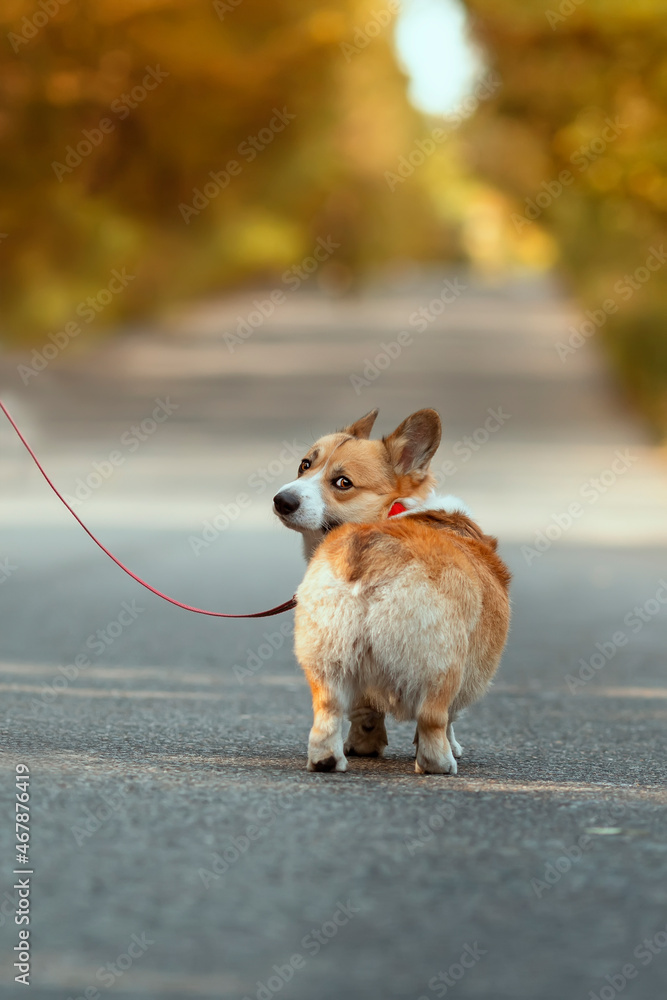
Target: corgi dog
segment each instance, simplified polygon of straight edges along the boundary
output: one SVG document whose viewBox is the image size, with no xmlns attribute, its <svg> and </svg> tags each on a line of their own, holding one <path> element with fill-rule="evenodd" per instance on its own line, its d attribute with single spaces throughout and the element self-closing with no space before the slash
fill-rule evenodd
<svg viewBox="0 0 667 1000">
<path fill-rule="evenodd" d="M 297 479 L 281 488 L 272 502 L 281 523 L 302 534 L 308 569 L 296 595 L 295 653 L 311 687 L 314 719 L 307 747 L 309 771 L 346 771 L 349 756 L 382 756 L 387 743 L 385 712 L 400 720 L 416 720 L 416 772 L 422 774 L 455 774 L 461 751 L 452 727 L 458 713 L 486 691 L 498 667 L 507 636 L 510 618 L 508 569 L 496 553 L 497 540 L 483 533 L 459 499 L 436 496 L 429 466 L 441 439 L 441 421 L 435 409 L 423 409 L 406 418 L 388 438 L 369 440 L 378 411 L 373 410 L 343 430 L 320 438 L 300 463 Z M 343 724 L 346 714 L 351 724 L 344 742 Z"/>
</svg>

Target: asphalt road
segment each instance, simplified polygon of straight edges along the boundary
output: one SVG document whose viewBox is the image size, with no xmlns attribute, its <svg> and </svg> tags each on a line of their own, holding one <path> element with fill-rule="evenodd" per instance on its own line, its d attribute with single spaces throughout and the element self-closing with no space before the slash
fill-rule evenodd
<svg viewBox="0 0 667 1000">
<path fill-rule="evenodd" d="M 104 557 L 58 507 L 8 429 L 0 426 L 0 687 L 2 691 L 1 825 L 0 996 L 44 999 L 86 997 L 322 1000 L 455 997 L 546 1000 L 659 1000 L 667 982 L 667 814 L 666 810 L 667 476 L 663 455 L 622 400 L 590 343 L 562 362 L 554 348 L 578 317 L 549 284 L 488 290 L 471 284 L 394 359 L 391 346 L 415 309 L 428 305 L 443 287 L 435 275 L 430 285 L 396 284 L 349 303 L 295 296 L 230 354 L 222 336 L 253 309 L 252 297 L 212 304 L 158 329 L 140 330 L 87 353 L 75 345 L 24 386 L 16 370 L 27 358 L 5 356 L 0 364 L 1 393 L 29 432 L 54 477 L 113 550 L 157 586 L 187 602 L 228 611 L 258 610 L 290 597 L 303 572 L 298 539 L 275 523 L 269 507 L 274 488 L 293 477 L 300 445 L 379 404 L 382 434 L 421 405 L 439 408 L 447 431 L 435 464 L 448 488 L 471 503 L 485 529 L 496 533 L 514 574 L 511 640 L 492 692 L 456 725 L 464 751 L 457 777 L 415 775 L 411 725 L 391 723 L 385 760 L 354 759 L 346 775 L 305 772 L 310 696 L 290 649 L 292 614 L 264 622 L 225 622 L 187 614 L 144 592 Z M 30 769 L 31 986 L 15 985 L 15 765 Z"/>
</svg>

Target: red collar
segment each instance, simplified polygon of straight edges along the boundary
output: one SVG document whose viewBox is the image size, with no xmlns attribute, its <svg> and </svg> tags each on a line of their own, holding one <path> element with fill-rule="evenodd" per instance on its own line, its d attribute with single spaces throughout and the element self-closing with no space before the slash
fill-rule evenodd
<svg viewBox="0 0 667 1000">
<path fill-rule="evenodd" d="M 388 513 L 388 517 L 390 518 L 406 511 L 408 509 L 399 501 L 395 501 Z"/>
</svg>

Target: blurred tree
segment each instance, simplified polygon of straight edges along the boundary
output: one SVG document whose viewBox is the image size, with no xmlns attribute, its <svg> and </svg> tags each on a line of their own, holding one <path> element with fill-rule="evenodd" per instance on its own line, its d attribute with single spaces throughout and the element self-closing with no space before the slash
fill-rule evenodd
<svg viewBox="0 0 667 1000">
<path fill-rule="evenodd" d="M 600 331 L 630 387 L 663 432 L 667 430 L 667 246 L 665 226 L 667 216 L 667 11 L 663 0 L 464 0 L 473 20 L 474 33 L 504 82 L 496 97 L 483 105 L 467 129 L 470 167 L 512 196 L 511 221 L 518 234 L 544 223 L 556 234 L 565 266 L 587 311 L 586 322 L 558 347 L 564 361 L 585 338 Z"/>
<path fill-rule="evenodd" d="M 147 312 L 162 304 L 251 278 L 272 279 L 311 252 L 318 235 L 341 243 L 322 273 L 329 285 L 343 288 L 359 271 L 387 258 L 436 255 L 443 248 L 443 224 L 434 222 L 426 190 L 415 183 L 390 192 L 384 174 L 421 133 L 424 125 L 405 97 L 405 80 L 396 65 L 389 24 L 398 4 L 340 0 L 335 5 L 312 0 L 5 0 L 0 16 L 9 51 L 0 68 L 0 133 L 2 137 L 0 235 L 3 338 L 35 341 L 81 315 L 80 302 L 108 287 L 113 268 L 126 275 L 122 292 L 104 293 L 104 320 L 90 328 Z"/>
</svg>

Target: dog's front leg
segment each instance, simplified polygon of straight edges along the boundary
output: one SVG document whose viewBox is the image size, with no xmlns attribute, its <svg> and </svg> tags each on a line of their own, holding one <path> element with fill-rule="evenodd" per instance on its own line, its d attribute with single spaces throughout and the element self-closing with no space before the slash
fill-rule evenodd
<svg viewBox="0 0 667 1000">
<path fill-rule="evenodd" d="M 334 770 L 342 772 L 347 769 L 347 762 L 344 751 L 342 734 L 345 706 L 340 694 L 319 680 L 309 677 L 313 701 L 314 722 L 310 732 L 308 748 L 308 771 L 330 771 Z"/>
<path fill-rule="evenodd" d="M 383 714 L 363 698 L 359 698 L 354 704 L 349 714 L 350 727 L 344 747 L 345 755 L 350 756 L 363 756 L 382 757 L 388 742 Z"/>
</svg>

